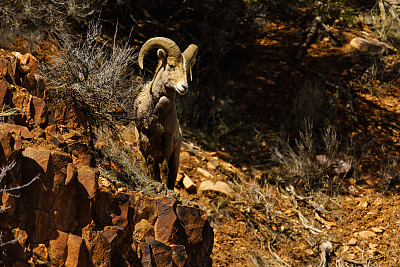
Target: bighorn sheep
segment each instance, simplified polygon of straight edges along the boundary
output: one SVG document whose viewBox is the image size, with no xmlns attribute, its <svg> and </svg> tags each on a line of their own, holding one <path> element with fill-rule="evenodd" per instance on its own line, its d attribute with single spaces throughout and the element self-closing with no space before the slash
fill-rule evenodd
<svg viewBox="0 0 400 267">
<path fill-rule="evenodd" d="M 143 69 L 143 61 L 144 57 L 151 49 L 158 48 L 157 54 L 159 60 L 153 79 L 143 89 L 138 95 L 135 101 L 134 106 L 139 149 L 145 159 L 145 163 L 148 175 L 153 179 L 163 182 L 170 189 L 174 188 L 179 165 L 180 147 L 183 139 L 177 117 L 176 104 L 176 93 L 182 95 L 186 93 L 188 89 L 188 81 L 187 77 L 189 72 L 191 78 L 191 69 L 194 64 L 198 49 L 196 45 L 192 44 L 182 53 L 174 41 L 163 37 L 156 37 L 148 40 L 142 47 L 139 53 L 138 62 L 141 69 Z"/>
</svg>

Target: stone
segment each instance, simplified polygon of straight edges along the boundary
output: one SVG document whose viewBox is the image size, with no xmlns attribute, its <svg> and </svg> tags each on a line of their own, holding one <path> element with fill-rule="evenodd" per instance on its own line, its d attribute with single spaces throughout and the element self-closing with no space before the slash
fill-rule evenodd
<svg viewBox="0 0 400 267">
<path fill-rule="evenodd" d="M 168 197 L 162 197 L 157 199 L 157 203 L 158 217 L 156 222 L 154 226 L 155 238 L 160 241 L 166 243 L 172 238 L 177 231 L 175 223 L 177 222 L 177 217 L 174 210 L 174 205 L 176 201 L 174 198 Z"/>
<path fill-rule="evenodd" d="M 13 254 L 17 256 L 17 257 L 26 261 L 27 260 L 29 256 L 29 252 L 26 248 L 28 245 L 28 234 L 23 230 L 19 228 L 13 228 L 11 232 L 14 238 L 17 242 L 18 243 L 13 246 Z"/>
<path fill-rule="evenodd" d="M 36 69 L 38 65 L 38 61 L 31 53 L 27 53 L 23 55 L 21 53 L 17 52 L 12 52 L 12 53 L 19 61 L 22 66 L 27 66 L 27 73 L 33 73 Z"/>
<path fill-rule="evenodd" d="M 153 267 L 152 261 L 152 257 L 150 244 L 146 243 L 147 242 L 143 242 L 141 243 L 140 244 L 139 251 L 141 262 L 143 267 Z"/>
<path fill-rule="evenodd" d="M 76 235 L 70 234 L 69 233 L 67 244 L 67 257 L 65 263 L 65 267 L 84 267 L 89 265 L 89 263 L 87 260 L 86 248 L 84 243 L 82 237 Z"/>
<path fill-rule="evenodd" d="M 36 139 L 41 138 L 45 138 L 45 131 L 40 127 L 38 126 L 34 128 L 31 132 L 32 133 L 34 137 L 32 138 Z"/>
<path fill-rule="evenodd" d="M 35 210 L 34 213 L 34 230 L 32 234 L 31 239 L 34 243 L 44 243 L 50 239 L 50 233 L 51 235 L 54 228 L 54 224 L 52 215 L 47 212 L 40 210 Z"/>
<path fill-rule="evenodd" d="M 46 149 L 26 148 L 22 153 L 24 157 L 29 159 L 34 162 L 30 163 L 36 165 L 42 169 L 38 171 L 40 173 L 42 172 L 46 174 L 49 173 L 51 164 L 51 151 Z M 28 166 L 25 165 L 26 168 L 29 168 L 30 172 L 36 172 L 33 167 L 32 165 Z"/>
<path fill-rule="evenodd" d="M 376 235 L 376 233 L 366 230 L 368 231 L 362 231 L 355 234 L 356 235 L 360 237 L 360 238 L 367 239 L 373 237 L 377 236 Z"/>
<path fill-rule="evenodd" d="M 181 151 L 180 156 L 180 160 L 185 160 L 190 159 L 191 156 L 189 152 L 185 151 Z"/>
<path fill-rule="evenodd" d="M 74 181 L 77 177 L 77 173 L 75 165 L 72 163 L 68 163 L 67 168 L 67 172 L 65 182 L 65 186 L 66 186 Z"/>
<path fill-rule="evenodd" d="M 172 248 L 172 252 L 173 252 L 172 256 L 172 260 L 174 264 L 178 267 L 184 267 L 188 266 L 187 260 L 188 258 L 185 247 L 182 245 L 173 245 Z"/>
<path fill-rule="evenodd" d="M 98 232 L 99 231 L 94 230 L 95 224 L 90 224 L 82 229 L 82 237 L 85 243 L 88 253 L 89 258 L 89 262 L 91 262 L 93 266 L 111 266 L 112 247 L 105 237 Z"/>
<path fill-rule="evenodd" d="M 63 152 L 55 151 L 54 150 L 51 154 L 52 163 L 53 169 L 52 168 L 53 174 L 53 189 L 52 187 L 53 192 L 57 195 L 61 190 L 65 189 L 65 181 L 67 177 L 67 170 L 68 164 L 72 161 L 71 156 Z"/>
<path fill-rule="evenodd" d="M 154 225 L 157 219 L 157 201 L 155 201 L 151 197 L 147 196 L 142 192 L 133 192 L 131 196 L 131 207 L 133 208 L 134 212 L 133 223 L 135 224 L 139 222 L 140 220 L 144 219 L 148 220 L 150 224 Z"/>
<path fill-rule="evenodd" d="M 337 176 L 342 176 L 347 174 L 351 172 L 352 170 L 352 165 L 344 161 L 340 161 L 336 164 L 334 165 L 330 171 L 331 174 Z"/>
<path fill-rule="evenodd" d="M 81 186 L 78 188 L 78 192 L 81 198 L 84 198 L 93 199 L 96 194 L 98 190 L 98 186 L 99 170 L 96 168 L 94 168 L 86 166 L 80 166 L 77 170 L 77 179 Z"/>
<path fill-rule="evenodd" d="M 106 239 L 108 243 L 112 245 L 114 243 L 115 243 L 118 238 L 118 235 L 116 231 L 112 229 L 107 229 L 100 232 L 100 234 Z"/>
<path fill-rule="evenodd" d="M 179 204 L 177 204 L 176 209 L 176 214 L 178 218 L 185 230 L 188 240 L 188 244 L 192 246 L 201 243 L 203 240 L 203 227 L 207 218 L 207 214 L 199 209 L 194 207 L 190 207 Z M 158 240 L 157 234 L 156 237 Z"/>
<path fill-rule="evenodd" d="M 118 212 L 113 212 L 113 214 L 111 214 L 113 226 L 114 225 L 124 228 L 128 226 L 130 215 L 129 217 L 130 206 L 130 202 L 125 202 L 127 203 L 123 203 L 119 204 L 119 207 Z"/>
<path fill-rule="evenodd" d="M 348 245 L 353 246 L 357 244 L 357 239 L 356 238 L 352 238 L 348 241 Z"/>
<path fill-rule="evenodd" d="M 202 182 L 199 187 L 199 191 L 202 192 L 208 191 L 212 191 L 215 185 L 212 181 L 208 180 L 206 180 Z"/>
<path fill-rule="evenodd" d="M 9 105 L 11 101 L 11 92 L 10 85 L 4 80 L 0 80 L 0 107 L 2 107 L 6 105 Z"/>
<path fill-rule="evenodd" d="M 221 151 L 216 151 L 216 155 L 220 158 L 224 160 L 229 161 L 232 159 L 232 156 L 229 154 L 225 152 Z"/>
<path fill-rule="evenodd" d="M 179 172 L 177 175 L 176 182 L 176 184 L 180 184 L 182 181 L 185 175 L 183 172 Z"/>
<path fill-rule="evenodd" d="M 11 132 L 7 131 L 7 130 L 0 127 L 0 158 L 1 162 L 0 163 L 0 167 L 3 163 L 7 162 L 7 160 L 13 151 L 14 149 L 13 145 L 14 141 L 14 139 Z"/>
<path fill-rule="evenodd" d="M 154 261 L 154 266 L 172 267 L 173 266 L 172 253 L 172 248 L 169 246 L 157 240 L 149 238 L 146 238 L 146 242 L 150 245 L 152 254 L 152 258 Z"/>
<path fill-rule="evenodd" d="M 18 135 L 22 137 L 22 139 L 31 140 L 34 136 L 29 130 L 27 127 L 19 125 L 6 123 L 0 123 L 0 127 L 2 130 L 10 132 Z"/>
<path fill-rule="evenodd" d="M 46 118 L 47 120 L 46 113 L 46 105 L 45 101 L 41 98 L 33 96 L 31 100 L 31 104 L 32 108 L 31 111 L 33 118 L 33 122 L 36 126 L 43 125 L 46 123 Z"/>
<path fill-rule="evenodd" d="M 48 252 L 50 258 L 53 266 L 60 266 L 64 265 L 65 262 L 67 257 L 67 244 L 69 236 L 69 234 L 58 230 L 54 231 L 50 238 Z"/>
<path fill-rule="evenodd" d="M 147 220 L 143 219 L 138 223 L 136 224 L 134 228 L 133 237 L 136 241 L 141 242 L 145 241 L 146 236 L 147 237 L 154 238 L 154 228 Z"/>
<path fill-rule="evenodd" d="M 54 124 L 49 126 L 44 130 L 46 135 L 46 140 L 52 143 L 56 146 L 60 147 L 64 147 L 65 146 L 65 142 L 62 136 L 59 132 L 56 125 Z"/>
<path fill-rule="evenodd" d="M 185 174 L 182 182 L 185 188 L 188 192 L 195 192 L 196 190 L 196 186 L 194 182 Z"/>
<path fill-rule="evenodd" d="M 34 245 L 32 251 L 36 258 L 42 261 L 47 262 L 49 257 L 47 247 L 43 244 L 37 244 L 35 247 Z"/>
<path fill-rule="evenodd" d="M 216 170 L 216 166 L 212 163 L 211 162 L 207 162 L 207 168 L 210 170 Z"/>
<path fill-rule="evenodd" d="M 228 196 L 231 196 L 232 194 L 232 190 L 228 184 L 224 182 L 220 181 L 215 182 L 214 191 L 224 194 Z"/>
<path fill-rule="evenodd" d="M 214 184 L 214 183 L 208 180 L 206 180 L 201 183 L 199 187 L 199 191 L 203 193 L 204 192 L 208 192 L 208 191 L 220 193 L 225 195 L 229 197 L 232 196 L 232 190 L 228 184 L 224 182 L 219 181 Z"/>
<path fill-rule="evenodd" d="M 207 178 L 212 178 L 213 176 L 212 174 L 205 170 L 199 167 L 198 166 L 197 171 L 198 173 Z"/>
<path fill-rule="evenodd" d="M 351 39 L 350 45 L 354 48 L 361 52 L 366 52 L 374 54 L 378 53 L 389 52 L 393 51 L 393 49 L 388 45 L 387 44 L 374 39 L 366 39 L 358 37 Z"/>
<path fill-rule="evenodd" d="M 375 233 L 380 233 L 384 232 L 384 229 L 376 227 L 372 227 L 371 230 Z"/>
</svg>

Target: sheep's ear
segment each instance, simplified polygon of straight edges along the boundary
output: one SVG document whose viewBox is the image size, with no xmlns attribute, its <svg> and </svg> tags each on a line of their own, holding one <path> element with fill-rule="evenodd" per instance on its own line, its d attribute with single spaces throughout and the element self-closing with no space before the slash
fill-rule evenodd
<svg viewBox="0 0 400 267">
<path fill-rule="evenodd" d="M 162 49 L 158 49 L 157 51 L 157 55 L 159 59 L 159 60 L 164 61 L 166 60 L 166 52 Z"/>
</svg>

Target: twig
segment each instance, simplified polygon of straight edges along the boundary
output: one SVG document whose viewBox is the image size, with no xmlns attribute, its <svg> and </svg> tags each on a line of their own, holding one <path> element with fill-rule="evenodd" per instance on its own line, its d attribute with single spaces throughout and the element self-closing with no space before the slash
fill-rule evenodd
<svg viewBox="0 0 400 267">
<path fill-rule="evenodd" d="M 330 241 L 326 241 L 322 243 L 320 247 L 321 252 L 320 257 L 321 257 L 321 261 L 319 265 L 319 267 L 323 267 L 327 266 L 328 261 L 327 259 L 329 255 L 333 250 L 333 249 L 332 245 Z"/>
<path fill-rule="evenodd" d="M 0 192 L 5 191 L 3 192 L 8 192 L 21 189 L 28 186 L 34 182 L 35 180 L 39 179 L 39 176 L 41 175 L 36 175 L 38 176 L 35 176 L 32 180 L 27 183 L 23 185 L 18 186 L 10 188 L 5 188 L 4 186 L 4 188 L 0 190 Z"/>
<path fill-rule="evenodd" d="M 274 252 L 272 250 L 270 244 L 270 242 L 268 242 L 268 249 L 272 256 L 279 262 L 285 265 L 286 266 L 291 266 L 287 263 L 282 259 Z"/>
<path fill-rule="evenodd" d="M 379 5 L 380 13 L 381 20 L 384 21 L 386 20 L 386 15 L 385 8 L 383 0 L 379 0 L 378 5 Z"/>
<path fill-rule="evenodd" d="M 318 28 L 321 24 L 321 16 L 316 16 L 311 25 L 310 29 L 307 35 L 305 42 L 301 44 L 299 51 L 296 56 L 296 59 L 300 61 L 304 54 L 311 44 L 315 35 L 318 33 Z"/>
</svg>

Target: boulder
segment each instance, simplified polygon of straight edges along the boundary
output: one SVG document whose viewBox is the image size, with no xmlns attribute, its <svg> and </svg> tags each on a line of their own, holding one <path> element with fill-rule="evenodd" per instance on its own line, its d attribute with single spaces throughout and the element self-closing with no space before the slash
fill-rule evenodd
<svg viewBox="0 0 400 267">
<path fill-rule="evenodd" d="M 361 52 L 365 52 L 374 54 L 386 52 L 392 52 L 393 50 L 390 46 L 383 42 L 373 39 L 367 39 L 358 37 L 351 39 L 350 45 L 354 48 Z"/>
</svg>

